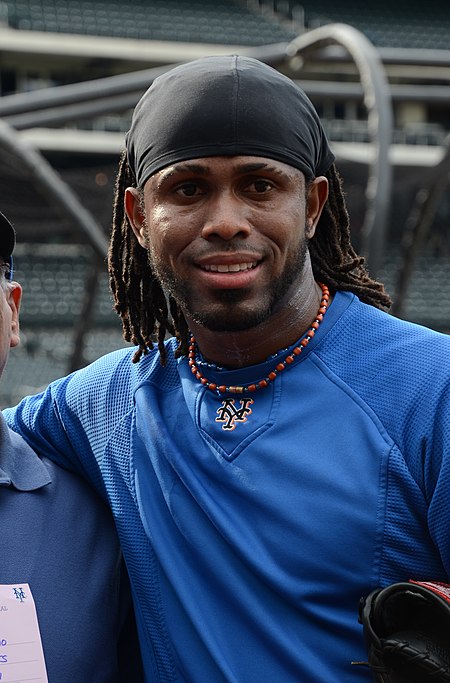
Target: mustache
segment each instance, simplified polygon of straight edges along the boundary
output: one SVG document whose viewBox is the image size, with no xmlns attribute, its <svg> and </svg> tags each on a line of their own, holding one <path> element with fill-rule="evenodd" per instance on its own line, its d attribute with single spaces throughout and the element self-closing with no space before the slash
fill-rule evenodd
<svg viewBox="0 0 450 683">
<path fill-rule="evenodd" d="M 219 243 L 212 242 L 203 248 L 196 248 L 193 254 L 196 258 L 201 258 L 210 255 L 211 253 L 230 254 L 237 253 L 254 254 L 258 260 L 265 254 L 266 250 L 264 247 L 258 247 L 249 245 L 245 240 L 230 240 L 232 241 Z"/>
</svg>

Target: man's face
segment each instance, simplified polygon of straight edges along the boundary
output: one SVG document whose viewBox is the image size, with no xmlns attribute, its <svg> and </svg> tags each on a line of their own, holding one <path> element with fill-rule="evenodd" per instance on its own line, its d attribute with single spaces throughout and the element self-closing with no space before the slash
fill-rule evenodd
<svg viewBox="0 0 450 683">
<path fill-rule="evenodd" d="M 9 349 L 15 346 L 19 343 L 19 327 L 18 314 L 21 297 L 21 286 L 14 282 L 8 283 L 4 281 L 0 284 L 0 376 L 3 371 L 7 361 L 9 353 Z"/>
<path fill-rule="evenodd" d="M 313 235 L 315 222 L 309 215 L 309 203 L 306 199 L 304 176 L 301 172 L 283 163 L 259 157 L 212 157 L 177 163 L 155 174 L 146 182 L 140 207 L 137 190 L 128 190 L 126 200 L 127 212 L 141 246 L 147 247 L 152 268 L 163 286 L 179 303 L 187 319 L 214 331 L 237 331 L 249 329 L 269 319 L 273 313 L 288 304 L 291 296 L 301 285 L 307 253 L 307 240 Z"/>
</svg>

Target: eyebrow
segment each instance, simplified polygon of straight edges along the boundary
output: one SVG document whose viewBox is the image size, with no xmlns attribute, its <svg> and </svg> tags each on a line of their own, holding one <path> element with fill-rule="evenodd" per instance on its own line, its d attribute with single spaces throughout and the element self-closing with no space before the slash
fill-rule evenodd
<svg viewBox="0 0 450 683">
<path fill-rule="evenodd" d="M 184 162 L 176 164 L 161 172 L 160 178 L 161 182 L 177 174 L 188 173 L 193 173 L 203 176 L 207 176 L 210 172 L 210 168 L 206 165 L 188 162 Z M 282 175 L 285 175 L 284 171 L 277 167 L 272 166 L 264 162 L 252 162 L 240 164 L 235 168 L 236 171 L 242 173 L 249 173 L 265 169 L 264 170 Z"/>
<path fill-rule="evenodd" d="M 161 171 L 159 175 L 161 182 L 175 175 L 183 173 L 193 173 L 201 175 L 207 175 L 209 172 L 209 168 L 203 166 L 203 165 L 192 163 L 179 163 L 169 167 L 169 168 Z"/>
</svg>

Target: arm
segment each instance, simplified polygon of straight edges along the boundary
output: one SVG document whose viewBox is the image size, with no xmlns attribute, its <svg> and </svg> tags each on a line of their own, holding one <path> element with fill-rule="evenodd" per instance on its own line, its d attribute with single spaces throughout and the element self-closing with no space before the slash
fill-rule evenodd
<svg viewBox="0 0 450 683">
<path fill-rule="evenodd" d="M 64 378 L 51 383 L 43 393 L 24 398 L 16 407 L 5 411 L 5 417 L 10 427 L 17 432 L 41 455 L 45 455 L 65 468 L 78 472 L 92 483 L 98 491 L 104 494 L 102 475 L 102 461 L 105 447 L 112 433 L 121 420 L 133 406 L 133 393 L 136 371 L 132 366 L 129 349 L 123 349 L 100 359 L 91 365 Z"/>
</svg>

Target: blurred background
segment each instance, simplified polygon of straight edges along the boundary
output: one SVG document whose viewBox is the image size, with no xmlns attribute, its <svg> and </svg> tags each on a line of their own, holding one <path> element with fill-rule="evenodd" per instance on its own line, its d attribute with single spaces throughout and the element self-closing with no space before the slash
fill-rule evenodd
<svg viewBox="0 0 450 683">
<path fill-rule="evenodd" d="M 124 344 L 119 317 L 113 312 L 105 264 L 117 164 L 134 105 L 156 76 L 176 64 L 210 54 L 246 54 L 264 60 L 299 83 L 313 101 L 323 121 L 343 175 L 356 247 L 366 255 L 371 274 L 386 283 L 397 316 L 450 332 L 450 196 L 449 190 L 450 72 L 450 4 L 445 0 L 372 1 L 280 0 L 0 0 L 0 208 L 16 226 L 18 243 L 15 254 L 16 279 L 23 284 L 22 345 L 11 353 L 9 364 L 0 386 L 0 407 L 16 403 L 22 396 Z"/>
</svg>

